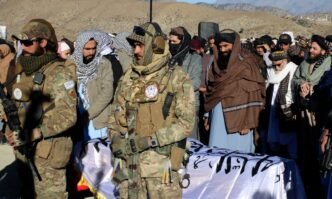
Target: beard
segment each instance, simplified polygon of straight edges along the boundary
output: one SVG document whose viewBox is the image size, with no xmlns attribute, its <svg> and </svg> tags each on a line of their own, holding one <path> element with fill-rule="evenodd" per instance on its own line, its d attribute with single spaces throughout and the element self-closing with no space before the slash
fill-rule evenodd
<svg viewBox="0 0 332 199">
<path fill-rule="evenodd" d="M 134 56 L 134 65 L 143 65 L 144 64 L 144 60 L 143 57 Z"/>
<path fill-rule="evenodd" d="M 38 46 L 37 50 L 35 51 L 37 52 L 31 53 L 24 51 L 23 52 L 23 56 L 40 56 L 44 54 L 44 49 L 42 47 Z"/>
<path fill-rule="evenodd" d="M 228 53 L 226 54 L 219 51 L 218 54 L 218 62 L 217 62 L 220 69 L 223 70 L 227 69 L 228 64 L 230 57 L 231 53 Z"/>
<path fill-rule="evenodd" d="M 94 56 L 84 57 L 83 55 L 83 63 L 86 64 L 90 63 L 94 58 Z"/>
<path fill-rule="evenodd" d="M 313 64 L 313 63 L 317 62 L 322 55 L 314 56 L 309 55 L 308 60 L 307 60 L 309 64 Z"/>
</svg>

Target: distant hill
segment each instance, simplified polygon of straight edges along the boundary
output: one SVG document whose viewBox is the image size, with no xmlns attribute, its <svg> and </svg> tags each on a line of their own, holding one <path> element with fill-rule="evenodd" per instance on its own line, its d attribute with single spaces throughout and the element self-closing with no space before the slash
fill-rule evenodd
<svg viewBox="0 0 332 199">
<path fill-rule="evenodd" d="M 216 4 L 228 4 L 230 3 L 235 4 L 239 3 L 244 4 L 251 4 L 257 6 L 271 6 L 279 8 L 285 10 L 294 14 L 305 14 L 309 13 L 326 12 L 332 12 L 332 4 L 331 0 L 276 0 L 225 0 L 216 0 Z"/>
<path fill-rule="evenodd" d="M 144 0 L 38 0 L 0 0 L 0 25 L 7 25 L 8 35 L 19 32 L 23 25 L 33 18 L 43 18 L 50 21 L 55 28 L 59 40 L 64 36 L 69 38 L 74 39 L 79 31 L 96 28 L 112 33 L 126 31 L 132 31 L 133 26 L 148 21 L 149 15 L 149 6 L 148 1 Z M 198 23 L 202 21 L 211 21 L 219 24 L 220 29 L 229 28 L 233 29 L 237 31 L 243 29 L 243 33 L 240 34 L 242 38 L 257 37 L 267 34 L 274 36 L 278 36 L 282 31 L 293 31 L 295 35 L 303 35 L 308 37 L 315 33 L 323 35 L 331 34 L 332 30 L 332 23 L 319 23 L 306 18 L 302 18 L 284 17 L 287 15 L 277 16 L 270 11 L 261 11 L 223 10 L 208 6 L 174 2 L 166 2 L 162 0 L 164 2 L 154 2 L 153 7 L 153 20 L 159 23 L 165 33 L 169 33 L 170 28 L 177 26 L 185 26 L 192 35 L 197 34 Z"/>
<path fill-rule="evenodd" d="M 318 12 L 314 13 L 302 14 L 295 15 L 280 8 L 269 6 L 256 6 L 251 4 L 245 3 L 236 3 L 220 4 L 198 3 L 197 4 L 197 5 L 201 5 L 213 7 L 221 10 L 238 11 L 259 12 L 265 12 L 279 17 L 291 19 L 297 23 L 307 26 L 308 22 L 315 23 L 324 23 L 322 24 L 331 23 L 332 21 L 332 12 Z"/>
<path fill-rule="evenodd" d="M 268 6 L 256 6 L 251 4 L 245 3 L 240 3 L 232 4 L 234 3 L 220 4 L 216 4 L 200 3 L 196 3 L 199 5 L 203 5 L 210 6 L 223 10 L 231 10 L 246 11 L 257 12 L 255 11 L 267 12 L 269 13 L 277 16 L 290 17 L 293 15 L 287 11 L 276 7 Z"/>
</svg>

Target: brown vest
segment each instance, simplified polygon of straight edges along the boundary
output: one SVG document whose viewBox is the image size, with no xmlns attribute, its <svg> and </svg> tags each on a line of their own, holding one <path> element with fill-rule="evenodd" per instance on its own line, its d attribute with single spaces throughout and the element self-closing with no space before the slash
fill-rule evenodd
<svg viewBox="0 0 332 199">
<path fill-rule="evenodd" d="M 135 93 L 132 94 L 132 97 L 126 108 L 127 112 L 126 114 L 128 123 L 128 130 L 129 134 L 136 132 L 140 136 L 144 137 L 146 136 L 150 136 L 155 133 L 159 129 L 165 127 L 169 125 L 176 119 L 175 114 L 175 104 L 173 101 L 169 110 L 168 116 L 164 118 L 162 111 L 167 93 L 173 93 L 173 86 L 171 83 L 172 74 L 167 74 L 164 76 L 160 76 L 150 78 L 152 79 L 142 80 L 134 80 L 132 86 Z"/>
</svg>

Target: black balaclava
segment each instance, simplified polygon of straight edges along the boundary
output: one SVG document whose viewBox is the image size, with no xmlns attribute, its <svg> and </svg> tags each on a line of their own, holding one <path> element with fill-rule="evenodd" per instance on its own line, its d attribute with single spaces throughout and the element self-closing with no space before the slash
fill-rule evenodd
<svg viewBox="0 0 332 199">
<path fill-rule="evenodd" d="M 191 36 L 188 32 L 184 27 L 176 27 L 178 28 L 173 28 L 170 33 L 171 35 L 175 35 L 179 37 L 181 40 L 182 41 L 178 44 L 173 44 L 169 43 L 169 50 L 172 56 L 172 59 L 175 59 L 176 63 L 178 63 L 178 65 L 182 66 L 184 59 L 189 50 L 189 44 L 191 40 Z"/>
</svg>

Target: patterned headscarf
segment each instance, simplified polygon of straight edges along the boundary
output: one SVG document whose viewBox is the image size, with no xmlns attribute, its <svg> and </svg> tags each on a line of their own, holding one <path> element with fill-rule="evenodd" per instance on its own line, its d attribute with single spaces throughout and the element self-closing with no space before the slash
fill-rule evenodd
<svg viewBox="0 0 332 199">
<path fill-rule="evenodd" d="M 76 40 L 75 45 L 75 50 L 72 56 L 75 62 L 76 66 L 77 77 L 80 82 L 82 86 L 82 94 L 84 97 L 83 103 L 86 110 L 89 106 L 87 91 L 87 82 L 92 79 L 95 78 L 98 70 L 98 66 L 102 56 L 101 52 L 111 45 L 112 41 L 110 36 L 106 33 L 98 30 L 88 30 L 79 33 Z M 97 43 L 96 53 L 94 59 L 90 62 L 86 64 L 83 61 L 83 49 L 85 45 L 92 37 Z"/>
<path fill-rule="evenodd" d="M 125 51 L 128 55 L 132 55 L 132 48 L 126 39 L 126 37 L 127 37 L 132 33 L 126 32 L 120 32 L 122 33 L 118 33 L 113 39 L 113 45 L 112 43 L 113 48 L 117 49 L 121 49 Z"/>
</svg>

